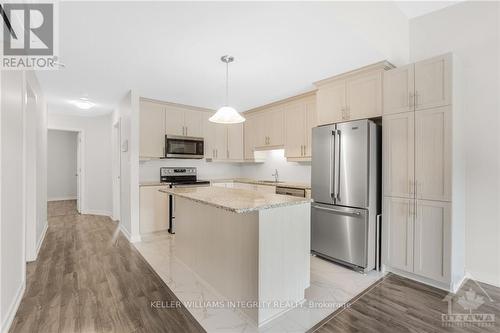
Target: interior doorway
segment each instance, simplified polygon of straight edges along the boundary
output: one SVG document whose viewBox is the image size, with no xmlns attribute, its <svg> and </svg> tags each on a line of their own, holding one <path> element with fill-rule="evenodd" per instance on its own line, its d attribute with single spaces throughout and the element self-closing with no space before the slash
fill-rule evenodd
<svg viewBox="0 0 500 333">
<path fill-rule="evenodd" d="M 55 129 L 49 129 L 47 135 L 47 189 L 48 211 L 48 216 L 67 215 L 81 213 L 82 209 L 82 166 L 82 142 L 83 132 L 77 130 Z"/>
</svg>

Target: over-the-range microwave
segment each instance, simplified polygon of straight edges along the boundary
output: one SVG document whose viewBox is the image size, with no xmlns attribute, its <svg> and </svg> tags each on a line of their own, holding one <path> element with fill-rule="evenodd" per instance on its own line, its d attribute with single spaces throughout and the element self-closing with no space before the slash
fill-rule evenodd
<svg viewBox="0 0 500 333">
<path fill-rule="evenodd" d="M 174 158 L 197 159 L 202 159 L 204 156 L 204 139 L 199 137 L 176 136 L 167 134 L 165 137 L 165 158 Z"/>
</svg>

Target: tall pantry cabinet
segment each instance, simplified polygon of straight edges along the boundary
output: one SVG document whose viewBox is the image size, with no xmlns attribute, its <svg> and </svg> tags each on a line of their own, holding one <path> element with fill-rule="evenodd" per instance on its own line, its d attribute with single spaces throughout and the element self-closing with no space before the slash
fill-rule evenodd
<svg viewBox="0 0 500 333">
<path fill-rule="evenodd" d="M 460 96 L 460 67 L 453 54 L 447 54 L 384 72 L 383 85 L 384 102 L 383 117 L 383 215 L 382 236 L 384 269 L 451 291 L 456 291 L 464 277 L 464 160 L 461 154 L 463 143 Z"/>
</svg>

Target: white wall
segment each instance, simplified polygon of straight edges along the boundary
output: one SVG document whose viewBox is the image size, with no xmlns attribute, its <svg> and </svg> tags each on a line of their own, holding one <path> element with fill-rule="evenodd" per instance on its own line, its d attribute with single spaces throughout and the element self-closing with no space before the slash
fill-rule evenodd
<svg viewBox="0 0 500 333">
<path fill-rule="evenodd" d="M 499 150 L 499 123 L 500 105 L 498 97 L 500 93 L 499 78 L 499 4 L 495 2 L 464 2 L 424 16 L 410 20 L 410 52 L 411 62 L 416 61 L 451 51 L 455 53 L 463 65 L 464 85 L 463 98 L 467 141 L 464 147 L 465 159 L 466 189 L 465 193 L 466 207 L 466 271 L 472 274 L 474 278 L 491 284 L 500 285 L 500 242 L 499 183 L 500 175 Z"/>
<path fill-rule="evenodd" d="M 112 180 L 111 165 L 112 161 L 111 138 L 111 115 L 97 116 L 74 116 L 61 114 L 51 113 L 49 107 L 48 124 L 48 129 L 58 129 L 76 131 L 82 131 L 83 150 L 82 157 L 82 176 L 83 188 L 81 202 L 81 209 L 83 214 L 94 214 L 112 216 Z"/>
<path fill-rule="evenodd" d="M 47 170 L 47 191 L 48 201 L 59 200 L 68 200 L 77 198 L 77 148 L 78 150 L 77 142 L 78 132 L 58 130 L 49 130 L 47 140 L 47 159 L 48 163 Z"/>
<path fill-rule="evenodd" d="M 272 176 L 277 168 L 279 175 L 279 180 L 306 183 L 310 184 L 311 180 L 311 166 L 310 162 L 304 162 L 300 163 L 294 162 L 287 162 L 284 156 L 284 149 L 279 150 L 272 150 L 264 152 L 265 162 L 257 164 L 246 164 L 242 166 L 241 175 L 243 177 L 261 180 L 271 180 L 275 178 Z"/>
</svg>

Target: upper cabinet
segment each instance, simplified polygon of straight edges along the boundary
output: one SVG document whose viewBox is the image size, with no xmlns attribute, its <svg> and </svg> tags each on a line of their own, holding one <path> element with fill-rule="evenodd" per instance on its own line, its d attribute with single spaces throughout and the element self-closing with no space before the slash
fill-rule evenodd
<svg viewBox="0 0 500 333">
<path fill-rule="evenodd" d="M 420 110 L 444 106 L 451 104 L 452 58 L 451 54 L 447 54 L 384 72 L 384 114 L 390 114 Z"/>
<path fill-rule="evenodd" d="M 203 137 L 203 124 L 205 116 L 204 112 L 175 106 L 166 105 L 165 108 L 166 117 L 165 118 L 165 126 L 166 130 L 164 134 L 196 137 Z"/>
<path fill-rule="evenodd" d="M 316 112 L 316 103 L 314 95 L 310 95 L 291 102 L 284 106 L 285 154 L 287 160 L 294 161 L 303 161 L 310 160 L 311 156 L 311 152 L 312 128 L 316 126 L 317 119 Z"/>
<path fill-rule="evenodd" d="M 146 158 L 160 158 L 164 156 L 165 115 L 163 106 L 159 104 L 141 100 L 140 103 L 140 139 L 139 137 L 140 153 L 141 157 Z"/>
<path fill-rule="evenodd" d="M 317 120 L 318 125 L 322 125 L 352 120 L 378 117 L 382 115 L 383 106 L 382 101 L 383 71 L 394 67 L 392 65 L 384 61 L 350 72 L 314 83 L 318 88 L 316 95 Z"/>
<path fill-rule="evenodd" d="M 168 107 L 163 106 L 165 114 L 165 130 L 164 134 L 173 135 L 183 136 L 185 131 L 184 120 L 184 116 L 185 110 L 180 108 L 171 106 L 166 106 Z"/>
<path fill-rule="evenodd" d="M 243 148 L 243 124 L 235 124 L 227 125 L 214 123 L 207 121 L 205 124 L 205 157 L 214 161 L 241 161 L 244 159 Z"/>
<path fill-rule="evenodd" d="M 256 148 L 267 149 L 279 148 L 283 146 L 283 109 L 280 107 L 273 107 L 258 112 L 255 119 L 257 123 L 257 127 L 254 133 L 257 137 L 255 141 Z"/>
</svg>

